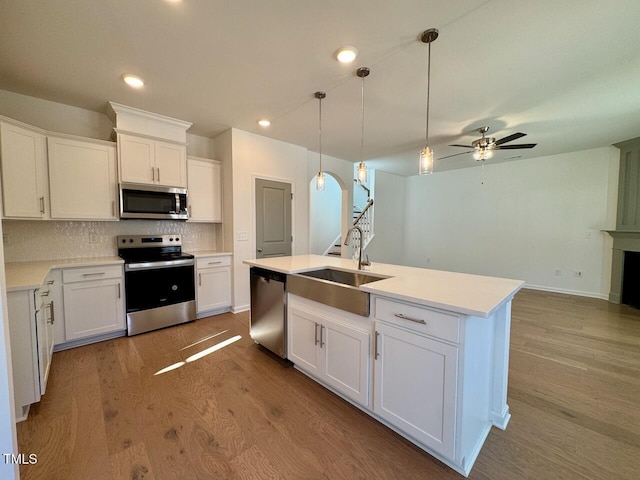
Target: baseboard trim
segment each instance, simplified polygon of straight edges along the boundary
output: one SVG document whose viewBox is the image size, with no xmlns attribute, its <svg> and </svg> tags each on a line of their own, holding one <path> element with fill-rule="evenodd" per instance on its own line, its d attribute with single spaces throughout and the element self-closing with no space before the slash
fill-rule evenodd
<svg viewBox="0 0 640 480">
<path fill-rule="evenodd" d="M 231 312 L 234 313 L 234 314 L 243 312 L 251 310 L 250 309 L 250 305 L 246 304 L 248 305 L 235 306 L 231 308 Z"/>
<path fill-rule="evenodd" d="M 573 290 L 557 288 L 537 285 L 525 284 L 523 288 L 534 290 L 545 291 L 553 293 L 558 293 L 578 296 L 601 299 L 605 300 L 609 300 L 609 295 L 605 294 Z"/>
</svg>

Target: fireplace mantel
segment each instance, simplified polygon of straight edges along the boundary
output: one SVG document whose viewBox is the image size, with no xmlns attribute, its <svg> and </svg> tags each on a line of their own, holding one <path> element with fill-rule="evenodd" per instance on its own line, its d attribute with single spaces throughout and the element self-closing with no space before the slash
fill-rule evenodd
<svg viewBox="0 0 640 480">
<path fill-rule="evenodd" d="M 611 284 L 609 296 L 609 301 L 616 303 L 621 303 L 624 271 L 624 252 L 640 252 L 640 231 L 622 230 L 605 230 L 613 239 L 612 268 Z"/>
</svg>

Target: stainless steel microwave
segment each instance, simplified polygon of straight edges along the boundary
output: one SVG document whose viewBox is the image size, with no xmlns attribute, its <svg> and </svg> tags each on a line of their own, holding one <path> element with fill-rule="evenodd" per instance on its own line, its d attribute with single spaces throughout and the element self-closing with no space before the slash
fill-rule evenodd
<svg viewBox="0 0 640 480">
<path fill-rule="evenodd" d="M 187 189 L 183 188 L 125 183 L 120 184 L 120 218 L 127 219 L 165 219 L 184 220 L 188 219 L 187 200 Z"/>
</svg>

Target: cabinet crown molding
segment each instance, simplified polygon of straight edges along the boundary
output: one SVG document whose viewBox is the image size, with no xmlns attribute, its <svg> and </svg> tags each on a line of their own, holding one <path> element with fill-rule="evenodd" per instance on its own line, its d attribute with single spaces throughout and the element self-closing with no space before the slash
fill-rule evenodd
<svg viewBox="0 0 640 480">
<path fill-rule="evenodd" d="M 186 132 L 192 125 L 192 123 L 177 119 L 112 102 L 108 102 L 107 116 L 114 122 L 116 129 L 120 130 L 182 143 L 186 143 Z"/>
</svg>

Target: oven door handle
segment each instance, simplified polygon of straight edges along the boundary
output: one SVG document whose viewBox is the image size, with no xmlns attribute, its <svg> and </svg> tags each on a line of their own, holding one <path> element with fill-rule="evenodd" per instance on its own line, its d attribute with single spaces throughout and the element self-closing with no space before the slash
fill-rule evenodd
<svg viewBox="0 0 640 480">
<path fill-rule="evenodd" d="M 151 262 L 139 263 L 125 264 L 125 271 L 129 271 L 148 270 L 168 267 L 172 267 L 194 265 L 195 263 L 193 259 L 183 259 L 179 260 L 175 260 L 163 261 Z"/>
</svg>

